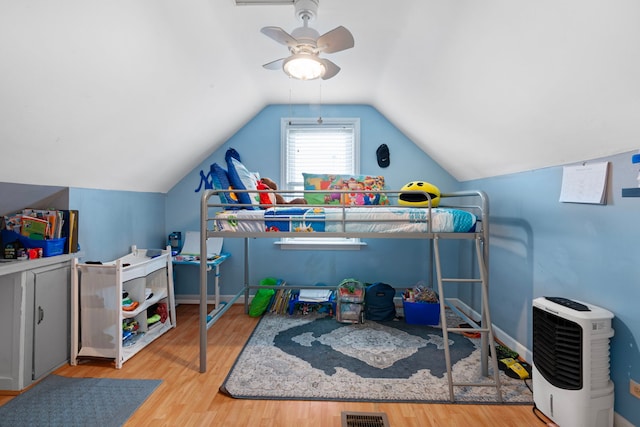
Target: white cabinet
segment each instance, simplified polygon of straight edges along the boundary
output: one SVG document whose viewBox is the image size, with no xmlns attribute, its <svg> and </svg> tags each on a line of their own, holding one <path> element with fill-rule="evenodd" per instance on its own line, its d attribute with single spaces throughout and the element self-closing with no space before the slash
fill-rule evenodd
<svg viewBox="0 0 640 427">
<path fill-rule="evenodd" d="M 131 253 L 114 261 L 100 264 L 74 263 L 74 272 L 72 292 L 73 303 L 72 318 L 71 364 L 75 365 L 79 357 L 94 357 L 114 359 L 116 368 L 121 368 L 122 364 L 136 354 L 154 340 L 176 325 L 172 264 L 170 250 L 154 250 L 138 249 L 134 246 Z M 124 310 L 123 301 L 138 304 L 134 310 Z"/>
<path fill-rule="evenodd" d="M 59 256 L 27 261 L 19 261 L 4 264 L 0 269 L 0 343 L 0 390 L 21 391 L 65 363 L 69 360 L 69 301 L 71 264 L 68 256 Z"/>
</svg>

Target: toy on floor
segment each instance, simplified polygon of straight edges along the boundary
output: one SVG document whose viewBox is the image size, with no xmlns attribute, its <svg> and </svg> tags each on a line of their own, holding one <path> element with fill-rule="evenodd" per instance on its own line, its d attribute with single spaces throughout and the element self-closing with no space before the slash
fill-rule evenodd
<svg viewBox="0 0 640 427">
<path fill-rule="evenodd" d="M 503 359 L 500 359 L 500 369 L 504 371 L 506 375 L 512 378 L 526 379 L 530 378 L 531 374 L 531 369 L 529 365 L 524 362 L 518 361 L 512 358 L 507 358 Z"/>
</svg>

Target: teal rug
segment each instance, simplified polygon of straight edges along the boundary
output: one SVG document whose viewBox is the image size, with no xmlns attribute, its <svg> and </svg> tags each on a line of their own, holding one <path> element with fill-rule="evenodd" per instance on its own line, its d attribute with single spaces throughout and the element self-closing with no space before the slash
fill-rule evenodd
<svg viewBox="0 0 640 427">
<path fill-rule="evenodd" d="M 97 378 L 71 378 L 54 375 L 49 375 L 34 387 L 0 407 L 0 427 L 27 427 L 46 426 L 75 427 L 98 426 L 103 427 L 122 426 L 129 418 L 160 384 L 161 380 L 140 380 Z"/>
</svg>

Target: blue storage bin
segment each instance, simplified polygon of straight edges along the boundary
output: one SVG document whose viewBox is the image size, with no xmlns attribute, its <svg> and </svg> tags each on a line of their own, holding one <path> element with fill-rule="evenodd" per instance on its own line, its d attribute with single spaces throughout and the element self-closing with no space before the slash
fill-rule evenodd
<svg viewBox="0 0 640 427">
<path fill-rule="evenodd" d="M 410 324 L 425 325 L 438 325 L 440 318 L 440 304 L 438 303 L 415 302 L 403 301 L 405 322 Z"/>
<path fill-rule="evenodd" d="M 43 252 L 43 257 L 49 257 L 63 254 L 65 247 L 66 237 L 58 239 L 42 240 L 37 240 L 31 239 L 9 230 L 2 230 L 2 240 L 3 244 L 11 243 L 17 241 L 21 243 L 24 248 L 42 248 Z"/>
</svg>

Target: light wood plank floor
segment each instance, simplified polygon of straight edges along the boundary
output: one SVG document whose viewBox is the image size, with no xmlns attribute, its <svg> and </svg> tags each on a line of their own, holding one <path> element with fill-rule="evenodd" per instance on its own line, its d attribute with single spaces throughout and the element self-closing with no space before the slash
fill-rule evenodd
<svg viewBox="0 0 640 427">
<path fill-rule="evenodd" d="M 73 377 L 97 377 L 151 379 L 163 379 L 160 386 L 127 422 L 126 427 L 141 426 L 221 426 L 300 427 L 305 426 L 340 427 L 341 411 L 385 412 L 392 427 L 471 426 L 476 427 L 541 426 L 545 425 L 533 414 L 531 405 L 506 406 L 502 405 L 428 404 L 402 404 L 392 403 L 249 400 L 235 400 L 217 392 L 258 320 L 244 314 L 241 305 L 232 307 L 208 332 L 207 373 L 199 373 L 198 309 L 197 305 L 179 305 L 177 309 L 177 326 L 124 364 L 122 369 L 116 371 L 112 362 L 99 360 L 82 361 L 78 366 L 64 366 L 53 372 L 59 375 Z M 0 396 L 0 406 L 10 400 L 13 396 Z"/>
</svg>

